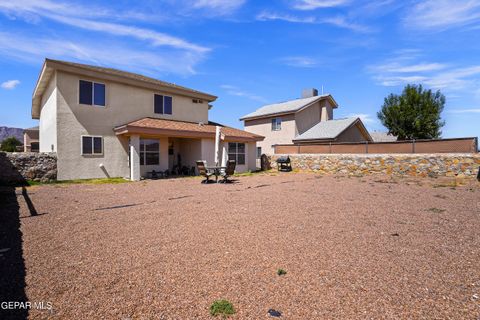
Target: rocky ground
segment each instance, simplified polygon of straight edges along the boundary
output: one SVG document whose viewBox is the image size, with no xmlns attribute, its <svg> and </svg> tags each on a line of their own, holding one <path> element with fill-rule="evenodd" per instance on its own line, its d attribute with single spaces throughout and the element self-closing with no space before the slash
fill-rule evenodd
<svg viewBox="0 0 480 320">
<path fill-rule="evenodd" d="M 173 179 L 111 185 L 48 185 L 27 188 L 30 207 L 20 189 L 16 191 L 20 217 L 25 274 L 25 293 L 30 301 L 52 302 L 53 310 L 29 310 L 29 319 L 210 319 L 209 307 L 215 299 L 228 299 L 237 311 L 233 319 L 264 319 L 269 309 L 280 311 L 282 319 L 438 318 L 477 319 L 480 315 L 480 184 L 470 179 L 464 184 L 454 180 L 390 178 L 386 176 L 353 177 L 323 176 L 313 174 L 277 173 L 238 178 L 236 183 L 201 185 L 198 178 Z M 280 267 L 288 273 L 280 277 L 275 273 Z M 32 205 L 38 214 L 31 217 Z"/>
</svg>

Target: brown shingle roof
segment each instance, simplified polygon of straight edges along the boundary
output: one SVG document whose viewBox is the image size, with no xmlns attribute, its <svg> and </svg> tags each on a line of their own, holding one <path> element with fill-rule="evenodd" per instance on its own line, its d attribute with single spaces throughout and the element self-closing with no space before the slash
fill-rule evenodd
<svg viewBox="0 0 480 320">
<path fill-rule="evenodd" d="M 114 131 L 118 134 L 128 134 L 165 135 L 181 137 L 194 137 L 215 138 L 216 125 L 221 126 L 221 133 L 225 136 L 225 140 L 252 141 L 262 141 L 265 137 L 234 128 L 211 122 L 204 124 L 180 121 L 160 119 L 156 118 L 143 118 L 115 128 Z"/>
</svg>

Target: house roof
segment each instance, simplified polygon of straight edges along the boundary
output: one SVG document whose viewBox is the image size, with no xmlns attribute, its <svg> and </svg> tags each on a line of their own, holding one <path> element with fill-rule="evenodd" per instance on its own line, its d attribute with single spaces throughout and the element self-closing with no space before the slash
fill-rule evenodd
<svg viewBox="0 0 480 320">
<path fill-rule="evenodd" d="M 40 114 L 40 104 L 42 96 L 54 71 L 58 70 L 114 81 L 136 86 L 148 88 L 154 90 L 159 90 L 181 95 L 197 98 L 211 102 L 218 98 L 213 95 L 164 81 L 156 79 L 139 74 L 120 70 L 112 68 L 77 63 L 50 59 L 46 58 L 35 87 L 32 99 L 32 118 L 38 119 Z"/>
<path fill-rule="evenodd" d="M 365 133 L 369 137 L 368 132 L 363 125 L 360 119 L 355 117 L 347 118 L 324 121 L 322 121 L 317 124 L 300 135 L 298 135 L 292 140 L 295 142 L 303 141 L 320 140 L 334 140 L 342 133 L 353 125 L 360 124 Z M 372 140 L 371 138 L 368 140 Z"/>
<path fill-rule="evenodd" d="M 285 114 L 294 113 L 299 111 L 323 99 L 329 99 L 332 103 L 335 109 L 338 105 L 330 94 L 325 94 L 323 95 L 315 96 L 306 98 L 302 98 L 279 103 L 274 104 L 266 105 L 258 109 L 257 110 L 242 117 L 240 120 L 245 120 L 255 118 L 260 118 L 280 114 Z"/>
<path fill-rule="evenodd" d="M 238 129 L 226 126 L 213 122 L 209 122 L 205 124 L 161 119 L 146 117 L 115 128 L 114 130 L 118 136 L 124 134 L 127 135 L 137 134 L 148 135 L 165 135 L 174 137 L 199 138 L 215 138 L 216 125 L 221 126 L 221 133 L 225 136 L 225 140 L 230 141 L 262 141 L 265 137 Z"/>
<path fill-rule="evenodd" d="M 370 134 L 374 142 L 388 142 L 397 141 L 397 137 L 392 135 L 387 132 L 383 132 L 373 131 L 375 132 L 370 132 Z"/>
</svg>

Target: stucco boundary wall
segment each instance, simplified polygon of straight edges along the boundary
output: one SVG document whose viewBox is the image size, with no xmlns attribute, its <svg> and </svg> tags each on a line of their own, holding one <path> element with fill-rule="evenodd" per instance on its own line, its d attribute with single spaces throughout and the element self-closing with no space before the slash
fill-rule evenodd
<svg viewBox="0 0 480 320">
<path fill-rule="evenodd" d="M 48 182 L 56 180 L 57 176 L 57 157 L 56 153 L 25 153 L 27 152 L 18 153 L 0 152 L 0 184 L 22 184 L 29 180 L 44 182 Z"/>
<path fill-rule="evenodd" d="M 323 174 L 361 175 L 378 173 L 383 174 L 392 175 L 428 177 L 440 177 L 444 176 L 451 177 L 476 177 L 480 166 L 480 153 L 460 153 L 456 154 L 344 154 L 280 154 L 271 156 L 270 161 L 272 168 L 276 168 L 276 158 L 289 155 L 293 170 L 306 171 L 311 171 Z"/>
</svg>

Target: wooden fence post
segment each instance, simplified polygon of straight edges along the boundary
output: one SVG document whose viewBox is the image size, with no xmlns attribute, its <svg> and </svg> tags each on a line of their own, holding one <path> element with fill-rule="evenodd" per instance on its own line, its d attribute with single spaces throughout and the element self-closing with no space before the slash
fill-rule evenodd
<svg viewBox="0 0 480 320">
<path fill-rule="evenodd" d="M 413 139 L 412 142 L 412 153 L 415 153 L 415 139 Z"/>
<path fill-rule="evenodd" d="M 332 151 L 332 144 L 333 143 L 329 142 L 329 152 L 331 155 Z"/>
<path fill-rule="evenodd" d="M 366 141 L 366 154 L 370 153 L 368 151 L 368 141 Z"/>
</svg>

